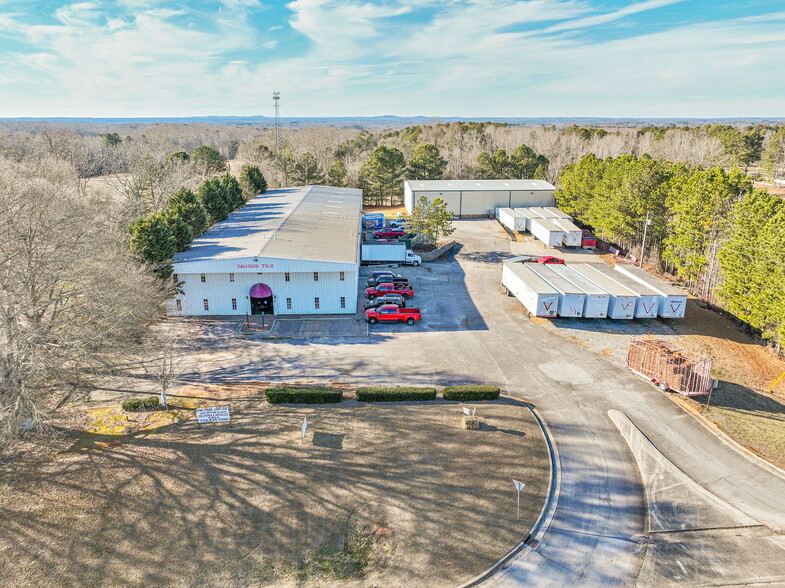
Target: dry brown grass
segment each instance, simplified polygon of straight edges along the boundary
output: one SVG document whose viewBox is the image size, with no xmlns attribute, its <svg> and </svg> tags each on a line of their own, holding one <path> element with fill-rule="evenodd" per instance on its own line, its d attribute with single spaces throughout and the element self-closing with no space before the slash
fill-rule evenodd
<svg viewBox="0 0 785 588">
<path fill-rule="evenodd" d="M 30 462 L 15 459 L 0 469 L 0 586 L 327 586 L 340 581 L 343 586 L 451 586 L 484 570 L 528 533 L 541 508 L 548 482 L 547 453 L 539 431 L 528 409 L 513 400 L 478 406 L 481 431 L 462 430 L 460 405 L 450 403 L 363 405 L 350 399 L 337 406 L 302 407 L 270 406 L 239 389 L 228 395 L 235 422 L 200 427 L 191 418 L 157 429 L 117 437 L 123 444 L 106 443 L 107 437 L 84 432 L 54 459 Z M 520 524 L 515 521 L 515 493 L 511 478 L 526 480 Z M 301 443 L 299 427 L 305 414 L 311 424 L 305 444 Z"/>
</svg>

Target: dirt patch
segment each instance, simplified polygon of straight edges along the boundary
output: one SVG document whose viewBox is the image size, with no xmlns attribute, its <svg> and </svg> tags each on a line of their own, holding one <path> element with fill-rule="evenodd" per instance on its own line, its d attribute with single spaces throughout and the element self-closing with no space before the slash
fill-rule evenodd
<svg viewBox="0 0 785 588">
<path fill-rule="evenodd" d="M 100 451 L 64 452 L 45 462 L 12 461 L 0 468 L 0 585 L 114 586 L 330 586 L 436 586 L 455 585 L 485 569 L 527 535 L 542 506 L 548 483 L 548 456 L 537 425 L 526 407 L 509 400 L 476 406 L 483 427 L 478 432 L 462 429 L 460 404 L 438 402 L 425 404 L 365 405 L 349 399 L 338 406 L 298 407 L 268 405 L 257 398 L 261 383 L 229 387 L 205 386 L 185 388 L 182 394 L 230 404 L 234 422 L 199 426 L 190 418 L 154 429 L 119 436 Z M 520 523 L 515 521 L 515 493 L 511 478 L 526 480 Z M 310 425 L 303 444 L 299 428 L 306 414 Z"/>
</svg>

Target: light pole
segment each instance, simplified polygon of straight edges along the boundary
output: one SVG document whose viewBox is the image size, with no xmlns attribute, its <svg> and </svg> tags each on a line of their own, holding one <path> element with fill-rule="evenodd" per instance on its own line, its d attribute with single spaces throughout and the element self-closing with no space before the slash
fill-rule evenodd
<svg viewBox="0 0 785 588">
<path fill-rule="evenodd" d="M 647 230 L 651 223 L 652 222 L 649 217 L 649 213 L 647 210 L 646 216 L 644 230 L 642 245 L 640 258 L 639 263 L 639 267 L 642 267 L 643 260 L 644 256 L 646 239 L 647 235 Z"/>
</svg>

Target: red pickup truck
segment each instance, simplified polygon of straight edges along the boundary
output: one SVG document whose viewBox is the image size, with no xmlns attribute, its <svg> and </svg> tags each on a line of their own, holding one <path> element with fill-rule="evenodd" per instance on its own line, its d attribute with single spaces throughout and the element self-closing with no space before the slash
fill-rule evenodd
<svg viewBox="0 0 785 588">
<path fill-rule="evenodd" d="M 415 321 L 421 321 L 421 313 L 419 309 L 413 308 L 399 308 L 397 305 L 389 304 L 366 310 L 366 319 L 369 324 L 374 324 L 380 321 L 390 321 L 388 322 L 404 321 L 409 325 L 413 325 Z"/>
<path fill-rule="evenodd" d="M 366 296 L 371 300 L 375 299 L 378 296 L 389 293 L 399 294 L 405 298 L 409 298 L 414 296 L 414 291 L 409 285 L 388 283 L 381 283 L 366 289 Z"/>
<path fill-rule="evenodd" d="M 405 230 L 388 228 L 384 228 L 386 229 L 381 229 L 374 232 L 373 235 L 375 239 L 385 239 L 405 236 L 407 233 Z"/>
</svg>

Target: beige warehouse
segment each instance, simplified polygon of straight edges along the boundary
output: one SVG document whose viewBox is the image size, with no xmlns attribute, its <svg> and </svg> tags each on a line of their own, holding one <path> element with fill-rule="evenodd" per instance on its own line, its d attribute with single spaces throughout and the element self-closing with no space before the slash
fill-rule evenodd
<svg viewBox="0 0 785 588">
<path fill-rule="evenodd" d="M 440 198 L 446 202 L 448 210 L 456 217 L 474 217 L 487 216 L 500 207 L 511 208 L 537 206 L 555 206 L 554 186 L 544 180 L 511 180 L 408 180 L 404 182 L 404 206 L 410 214 L 415 204 L 424 196 L 430 201 Z"/>
</svg>

